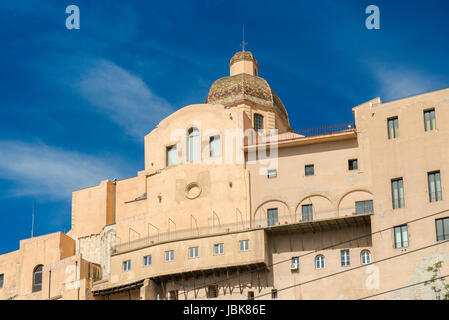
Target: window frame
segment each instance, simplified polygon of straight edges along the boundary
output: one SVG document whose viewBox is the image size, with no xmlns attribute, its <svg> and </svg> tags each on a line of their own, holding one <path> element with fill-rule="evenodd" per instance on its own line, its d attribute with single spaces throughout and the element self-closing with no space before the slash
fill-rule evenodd
<svg viewBox="0 0 449 320">
<path fill-rule="evenodd" d="M 362 200 L 360 201 L 356 201 L 355 203 L 356 215 L 363 214 L 375 213 L 374 212 L 374 205 L 373 200 Z M 363 204 L 363 212 L 359 212 L 357 211 L 358 205 L 359 204 Z M 372 203 L 369 205 L 367 205 L 367 203 Z M 369 210 L 370 207 L 371 209 L 371 211 L 367 211 Z"/>
<path fill-rule="evenodd" d="M 279 221 L 279 215 L 278 208 L 269 208 L 271 209 L 267 209 L 267 224 L 269 227 L 272 226 L 278 225 Z M 274 217 L 272 215 L 270 218 L 270 212 L 276 212 L 275 218 L 276 216 L 275 222 L 274 221 Z M 269 223 L 272 222 L 273 222 L 275 223 Z"/>
<path fill-rule="evenodd" d="M 264 128 L 264 117 L 262 114 L 258 113 L 254 113 L 253 116 L 253 126 L 254 130 L 258 132 L 263 130 Z M 256 124 L 260 124 L 260 128 L 256 125 Z"/>
<path fill-rule="evenodd" d="M 267 171 L 267 177 L 268 179 L 272 179 L 277 178 L 277 169 L 270 169 L 268 170 Z M 273 173 L 274 171 L 274 175 L 270 175 L 270 173 Z"/>
<path fill-rule="evenodd" d="M 306 204 L 301 206 L 302 220 L 304 222 L 309 221 L 313 221 L 313 205 L 311 204 Z M 305 215 L 307 215 L 307 219 L 305 219 Z M 307 212 L 305 212 L 305 210 L 307 207 Z M 310 207 L 310 211 L 309 209 Z"/>
<path fill-rule="evenodd" d="M 219 255 L 223 255 L 224 253 L 224 243 L 216 243 L 218 244 L 214 244 L 214 254 L 215 256 Z M 221 248 L 221 250 L 216 250 L 216 248 Z"/>
<path fill-rule="evenodd" d="M 394 239 L 394 247 L 395 249 L 399 249 L 408 248 L 410 244 L 409 238 L 409 234 L 408 225 L 406 224 L 402 225 L 401 225 L 393 227 Z M 400 241 L 400 246 L 398 246 L 398 241 L 399 243 L 397 236 L 398 234 L 396 230 L 399 229 Z M 407 238 L 406 242 L 403 238 L 404 234 L 404 228 L 405 228 Z"/>
<path fill-rule="evenodd" d="M 398 116 L 394 116 L 387 119 L 387 126 L 388 138 L 389 140 L 393 140 L 399 138 L 399 129 Z M 390 126 L 390 123 L 392 123 L 392 126 Z"/>
<path fill-rule="evenodd" d="M 37 265 L 33 270 L 32 293 L 42 291 L 43 273 L 43 265 L 41 264 L 39 265 Z M 40 281 L 38 284 L 36 281 L 36 276 L 40 275 Z"/>
<path fill-rule="evenodd" d="M 174 255 L 174 250 L 167 250 L 164 252 L 165 258 L 165 262 L 173 262 L 175 258 Z"/>
<path fill-rule="evenodd" d="M 177 148 L 177 144 L 173 144 L 175 145 L 166 146 L 166 166 L 169 167 L 173 166 L 178 165 L 178 157 Z M 174 162 L 170 164 L 170 155 L 169 157 L 170 152 L 174 149 L 175 156 L 175 160 Z"/>
<path fill-rule="evenodd" d="M 192 163 L 197 162 L 201 160 L 201 147 L 200 132 L 198 128 L 194 127 L 191 127 L 187 132 L 187 150 L 186 154 L 188 163 Z M 195 141 L 197 144 L 198 150 L 195 150 Z"/>
<path fill-rule="evenodd" d="M 402 177 L 399 178 L 391 179 L 391 192 L 392 200 L 393 210 L 404 208 L 405 208 L 405 194 L 404 181 Z M 397 183 L 397 193 L 398 197 L 399 198 L 395 199 L 395 194 L 394 183 Z M 402 199 L 401 196 L 401 187 L 402 189 Z"/>
<path fill-rule="evenodd" d="M 370 250 L 366 249 L 361 251 L 361 264 L 364 265 L 370 264 L 372 260 L 371 258 L 371 254 Z"/>
<path fill-rule="evenodd" d="M 130 271 L 131 269 L 131 259 L 129 259 L 122 262 L 122 271 L 125 272 Z"/>
<path fill-rule="evenodd" d="M 427 173 L 429 201 L 430 203 L 442 201 L 442 189 L 441 178 L 441 174 L 440 170 L 435 170 L 437 171 L 432 171 Z M 433 176 L 433 186 L 434 192 L 431 192 L 432 188 L 431 176 L 432 178 Z M 438 185 L 436 179 L 437 175 L 439 182 L 439 186 Z M 438 192 L 438 187 L 439 187 L 439 191 Z"/>
<path fill-rule="evenodd" d="M 209 157 L 212 158 L 220 157 L 222 152 L 221 147 L 222 149 L 221 142 L 221 136 L 219 135 L 209 136 Z M 213 144 L 214 141 L 216 144 L 216 148 L 212 148 Z M 213 150 L 217 152 L 214 154 L 212 154 L 212 152 Z M 219 140 L 216 143 L 215 141 Z"/>
<path fill-rule="evenodd" d="M 296 265 L 299 271 L 300 263 L 300 258 L 299 256 L 295 256 L 291 258 L 291 262 L 292 266 L 293 264 L 297 264 Z"/>
<path fill-rule="evenodd" d="M 305 165 L 305 174 L 306 178 L 308 176 L 313 176 L 315 175 L 314 168 L 314 164 L 308 164 L 310 165 Z M 312 173 L 309 173 L 311 172 L 307 170 L 311 168 L 312 169 Z"/>
<path fill-rule="evenodd" d="M 239 250 L 240 252 L 244 252 L 249 251 L 249 239 L 244 239 L 246 240 L 239 240 Z M 245 244 L 246 242 L 246 245 L 243 245 L 243 250 L 242 248 L 242 244 Z"/>
<path fill-rule="evenodd" d="M 423 110 L 423 112 L 424 128 L 425 132 L 435 131 L 436 129 L 436 115 L 435 108 L 429 108 L 431 109 L 427 109 Z M 426 114 L 428 114 L 430 113 L 428 121 L 428 123 L 427 125 Z M 432 116 L 433 114 L 433 118 L 432 120 Z M 429 123 L 429 128 L 428 126 Z"/>
<path fill-rule="evenodd" d="M 446 218 L 435 219 L 436 237 L 436 241 L 439 242 L 448 241 L 449 239 L 449 217 L 444 217 Z M 438 227 L 438 222 L 440 222 L 441 220 L 442 234 L 442 239 L 439 238 Z M 447 228 L 448 230 L 446 231 L 446 226 Z"/>
<path fill-rule="evenodd" d="M 315 269 L 324 269 L 325 267 L 325 256 L 321 254 L 320 254 L 315 257 Z"/>
<path fill-rule="evenodd" d="M 346 267 L 350 266 L 350 250 L 348 249 L 343 249 L 345 250 L 341 250 L 341 255 L 340 253 L 341 259 L 341 265 L 342 267 Z"/>
<path fill-rule="evenodd" d="M 144 264 L 143 262 L 144 267 L 149 266 L 152 264 L 152 257 L 151 255 L 147 255 L 143 257 L 144 259 Z"/>
<path fill-rule="evenodd" d="M 199 258 L 199 246 L 194 246 L 196 247 L 189 247 L 188 251 L 189 255 L 189 259 L 192 259 Z M 192 255 L 192 253 L 195 253 L 195 255 Z"/>
<path fill-rule="evenodd" d="M 4 282 L 5 276 L 3 272 L 1 275 L 0 273 L 0 288 L 3 288 L 4 284 Z"/>
<path fill-rule="evenodd" d="M 358 159 L 356 158 L 354 159 L 349 159 L 348 162 L 348 171 L 358 171 Z M 354 168 L 354 161 L 356 165 L 355 166 Z M 352 169 L 351 167 L 352 165 Z"/>
</svg>

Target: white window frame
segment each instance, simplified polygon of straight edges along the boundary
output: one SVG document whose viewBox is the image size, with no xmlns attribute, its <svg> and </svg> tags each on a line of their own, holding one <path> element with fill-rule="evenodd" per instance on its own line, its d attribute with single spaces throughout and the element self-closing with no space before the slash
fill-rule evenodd
<svg viewBox="0 0 449 320">
<path fill-rule="evenodd" d="M 248 239 L 246 240 L 240 240 L 239 243 L 239 248 L 241 252 L 248 251 L 249 251 L 249 241 Z"/>
<path fill-rule="evenodd" d="M 144 266 L 148 266 L 151 265 L 152 261 L 152 257 L 151 255 L 148 255 L 144 256 Z"/>
<path fill-rule="evenodd" d="M 199 256 L 199 247 L 197 246 L 195 247 L 190 247 L 189 250 L 189 258 L 191 259 L 200 257 Z"/>
<path fill-rule="evenodd" d="M 122 266 L 123 271 L 126 272 L 130 270 L 131 270 L 131 260 L 129 259 L 130 260 L 123 261 Z"/>
<path fill-rule="evenodd" d="M 214 244 L 214 255 L 223 255 L 224 253 L 224 244 L 222 243 L 217 243 L 219 244 Z"/>
<path fill-rule="evenodd" d="M 165 262 L 170 262 L 174 261 L 174 250 L 169 250 L 165 251 Z"/>
<path fill-rule="evenodd" d="M 177 145 L 175 144 L 176 145 L 168 146 L 166 148 L 167 166 L 173 166 L 178 164 L 178 160 Z"/>
<path fill-rule="evenodd" d="M 196 162 L 200 160 L 201 151 L 201 147 L 200 134 L 198 129 L 194 127 L 193 127 L 188 131 L 187 140 L 187 161 L 190 162 Z"/>
<path fill-rule="evenodd" d="M 346 250 L 341 250 L 341 266 L 344 267 L 350 266 L 350 252 L 347 248 Z"/>
<path fill-rule="evenodd" d="M 370 264 L 371 262 L 371 252 L 368 250 L 363 250 L 361 253 L 361 264 L 363 265 Z"/>
<path fill-rule="evenodd" d="M 317 255 L 315 258 L 315 268 L 318 269 L 324 269 L 325 267 L 325 259 L 324 255 Z"/>
</svg>

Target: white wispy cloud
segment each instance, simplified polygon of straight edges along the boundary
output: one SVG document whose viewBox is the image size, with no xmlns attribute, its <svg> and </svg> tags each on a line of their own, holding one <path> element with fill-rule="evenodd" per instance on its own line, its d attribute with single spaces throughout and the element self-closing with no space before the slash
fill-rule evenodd
<svg viewBox="0 0 449 320">
<path fill-rule="evenodd" d="M 15 141 L 0 141 L 0 148 L 2 152 L 0 159 L 0 178 L 12 181 L 13 185 L 12 189 L 7 191 L 1 192 L 5 195 L 14 196 L 36 195 L 43 196 L 53 199 L 70 199 L 72 191 L 78 189 L 99 184 L 102 180 L 123 177 L 123 164 L 89 155 L 53 147 L 40 143 L 27 143 Z M 117 163 L 117 166 L 111 165 L 111 163 Z"/>
<path fill-rule="evenodd" d="M 82 95 L 93 105 L 101 111 L 104 111 L 107 116 L 125 129 L 126 133 L 137 138 L 142 139 L 144 135 L 150 132 L 159 121 L 174 111 L 174 108 L 164 99 L 154 94 L 144 82 L 138 77 L 121 68 L 112 62 L 105 60 L 97 60 L 92 67 L 88 68 L 81 78 L 78 87 Z"/>
<path fill-rule="evenodd" d="M 374 76 L 378 83 L 380 94 L 382 100 L 392 100 L 400 98 L 423 93 L 434 90 L 444 88 L 444 80 L 432 75 L 409 69 L 397 67 L 398 68 L 374 67 Z"/>
</svg>

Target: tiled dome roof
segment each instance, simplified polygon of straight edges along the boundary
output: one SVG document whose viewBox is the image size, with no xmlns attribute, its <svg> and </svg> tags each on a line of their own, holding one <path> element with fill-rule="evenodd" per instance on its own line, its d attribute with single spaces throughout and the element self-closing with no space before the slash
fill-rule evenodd
<svg viewBox="0 0 449 320">
<path fill-rule="evenodd" d="M 206 102 L 208 104 L 222 104 L 226 106 L 234 105 L 246 102 L 254 103 L 259 105 L 277 108 L 280 112 L 281 116 L 289 123 L 287 112 L 282 102 L 263 78 L 243 73 L 232 76 L 224 77 L 219 79 L 214 82 L 211 87 Z M 231 59 L 231 63 L 236 62 L 232 60 L 237 57 L 235 56 Z M 252 54 L 249 52 L 241 52 L 244 54 Z"/>
</svg>

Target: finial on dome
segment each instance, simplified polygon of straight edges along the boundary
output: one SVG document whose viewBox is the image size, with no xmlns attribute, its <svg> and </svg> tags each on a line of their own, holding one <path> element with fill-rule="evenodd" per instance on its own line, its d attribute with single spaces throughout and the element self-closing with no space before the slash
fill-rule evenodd
<svg viewBox="0 0 449 320">
<path fill-rule="evenodd" d="M 256 60 L 253 56 L 251 52 L 247 51 L 239 51 L 234 55 L 230 61 L 230 76 L 245 73 L 243 74 L 248 74 L 254 76 L 258 76 L 258 65 Z"/>
<path fill-rule="evenodd" d="M 242 43 L 241 41 L 242 52 L 245 52 L 245 46 L 247 43 L 245 41 L 244 27 L 243 25 L 242 32 Z"/>
</svg>

